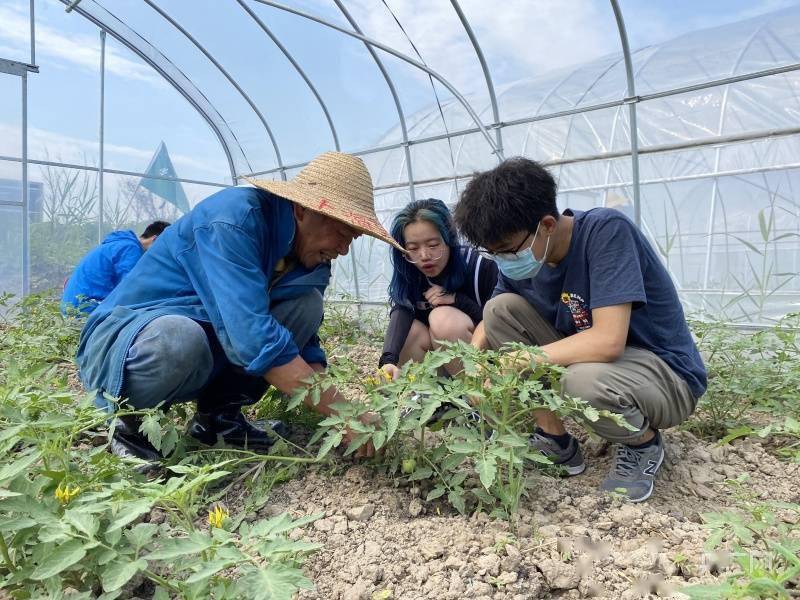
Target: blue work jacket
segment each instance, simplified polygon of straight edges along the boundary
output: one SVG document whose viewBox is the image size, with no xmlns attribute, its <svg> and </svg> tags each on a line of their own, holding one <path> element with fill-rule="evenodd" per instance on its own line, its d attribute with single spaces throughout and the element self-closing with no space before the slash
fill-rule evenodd
<svg viewBox="0 0 800 600">
<path fill-rule="evenodd" d="M 82 330 L 77 358 L 83 384 L 88 389 L 98 389 L 114 396 L 121 395 L 126 355 L 135 337 L 151 320 L 163 315 L 181 315 L 212 326 L 229 361 L 253 375 L 262 375 L 274 367 L 284 365 L 300 354 L 308 363 L 325 363 L 325 355 L 316 336 L 300 350 L 289 332 L 270 315 L 270 301 L 297 298 L 314 288 L 323 294 L 330 277 L 330 265 L 325 263 L 311 270 L 299 266 L 271 285 L 277 263 L 291 253 L 295 232 L 292 203 L 257 188 L 237 187 L 223 190 L 207 198 L 161 234 L 130 274 L 93 312 Z"/>
<path fill-rule="evenodd" d="M 144 250 L 137 235 L 131 230 L 113 231 L 106 236 L 102 243 L 84 256 L 73 271 L 65 285 L 62 296 L 61 309 L 65 314 L 71 306 L 87 314 L 93 311 L 100 302 L 108 296 L 111 292 L 132 269 L 143 255 Z"/>
</svg>

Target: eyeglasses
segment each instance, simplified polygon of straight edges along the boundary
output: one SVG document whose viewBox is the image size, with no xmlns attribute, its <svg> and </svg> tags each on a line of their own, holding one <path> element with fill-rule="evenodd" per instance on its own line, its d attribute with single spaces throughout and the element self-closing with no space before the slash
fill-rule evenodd
<svg viewBox="0 0 800 600">
<path fill-rule="evenodd" d="M 438 241 L 436 242 L 431 242 L 418 248 L 410 249 L 406 249 L 406 253 L 404 255 L 405 260 L 411 263 L 416 264 L 424 262 L 436 262 L 444 255 L 444 245 L 443 241 Z"/>
<path fill-rule="evenodd" d="M 499 252 L 493 252 L 483 248 L 479 248 L 478 251 L 481 255 L 487 258 L 493 259 L 497 257 L 503 260 L 515 260 L 519 252 L 531 236 L 532 232 L 528 230 L 526 235 L 515 249 Z"/>
</svg>

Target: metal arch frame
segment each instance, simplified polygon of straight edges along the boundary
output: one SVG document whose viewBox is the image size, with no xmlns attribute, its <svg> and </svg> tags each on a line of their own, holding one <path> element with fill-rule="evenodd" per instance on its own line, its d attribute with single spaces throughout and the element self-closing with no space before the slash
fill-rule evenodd
<svg viewBox="0 0 800 600">
<path fill-rule="evenodd" d="M 487 128 L 469 103 L 453 84 L 452 84 L 442 75 L 418 61 L 378 41 L 368 37 L 351 31 L 315 15 L 269 0 L 253 0 L 260 3 L 301 17 L 338 31 L 384 51 L 430 75 L 446 88 L 457 101 L 462 105 L 487 141 L 493 153 L 498 154 L 498 149 Z M 149 3 L 153 0 L 144 0 Z"/>
<path fill-rule="evenodd" d="M 273 42 L 284 55 L 304 81 L 316 99 L 327 120 L 333 139 L 335 148 L 338 152 L 341 148 L 337 132 L 333 120 L 325 103 L 320 94 L 304 70 L 294 57 L 271 30 L 267 26 L 259 16 L 246 4 L 245 0 L 236 0 L 244 10 L 255 22 Z"/>
<path fill-rule="evenodd" d="M 267 121 L 261 112 L 249 96 L 239 84 L 205 47 L 201 44 L 181 25 L 152 0 L 142 0 L 181 33 L 214 65 L 237 91 L 251 108 L 261 122 L 265 129 L 275 152 L 281 179 L 286 180 L 286 171 L 276 139 Z"/>
<path fill-rule="evenodd" d="M 481 47 L 474 32 L 464 14 L 457 0 L 450 0 L 451 3 L 469 38 L 481 66 L 488 90 L 493 116 L 494 122 L 499 124 L 500 118 L 498 104 L 491 73 Z M 504 156 L 502 136 L 502 128 L 496 128 L 495 131 L 497 146 L 497 152 L 500 159 Z"/>
<path fill-rule="evenodd" d="M 415 181 L 413 175 L 413 170 L 410 151 L 407 124 L 403 108 L 393 81 L 380 57 L 372 46 L 366 42 L 364 42 L 365 47 L 373 59 L 386 82 L 395 105 L 398 115 L 401 129 L 402 141 L 408 178 L 408 186 L 410 197 L 413 202 L 416 198 Z M 334 0 L 334 2 L 356 32 L 363 36 L 363 32 L 341 0 Z"/>
<path fill-rule="evenodd" d="M 204 119 L 216 136 L 225 154 L 231 175 L 231 180 L 235 186 L 237 181 L 235 163 L 225 136 L 212 117 L 195 99 L 188 90 L 171 75 L 156 61 L 152 59 L 135 44 L 113 28 L 100 17 L 88 11 L 84 7 L 75 6 L 74 11 L 92 23 L 100 29 L 105 31 L 126 47 L 163 77 L 168 83 L 190 103 Z M 231 138 L 236 141 L 236 136 L 216 109 L 194 85 L 189 78 L 184 75 L 188 83 L 193 87 L 197 94 L 208 102 L 210 108 L 216 112 L 220 122 L 224 123 Z M 135 34 L 166 62 L 174 66 L 166 57 L 139 34 L 131 28 L 131 32 Z M 117 18 L 103 7 L 97 6 L 115 19 Z M 69 5 L 71 0 L 61 0 L 62 4 Z M 239 144 L 239 149 L 243 157 L 245 157 L 244 151 Z"/>
<path fill-rule="evenodd" d="M 636 106 L 638 100 L 636 96 L 635 85 L 630 48 L 623 16 L 618 0 L 610 0 L 611 4 L 618 27 L 625 65 L 627 85 L 627 96 L 623 101 L 629 104 L 629 121 L 633 188 L 634 220 L 637 226 L 641 227 L 641 206 L 639 172 L 638 139 L 637 113 Z"/>
</svg>

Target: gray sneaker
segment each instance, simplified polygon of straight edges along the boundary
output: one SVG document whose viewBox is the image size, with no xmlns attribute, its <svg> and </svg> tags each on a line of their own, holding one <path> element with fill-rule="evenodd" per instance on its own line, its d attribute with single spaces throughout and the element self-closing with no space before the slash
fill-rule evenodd
<svg viewBox="0 0 800 600">
<path fill-rule="evenodd" d="M 655 443 L 647 448 L 640 449 L 622 444 L 617 444 L 613 468 L 601 484 L 600 489 L 604 491 L 622 493 L 626 495 L 631 502 L 641 502 L 648 499 L 652 494 L 656 475 L 663 462 L 665 455 L 664 445 L 660 433 L 656 432 Z"/>
<path fill-rule="evenodd" d="M 580 474 L 584 472 L 586 467 L 581 449 L 577 440 L 571 436 L 567 448 L 563 448 L 554 440 L 548 437 L 535 432 L 530 436 L 529 441 L 530 446 L 539 451 L 554 464 L 562 468 L 568 476 L 572 476 Z"/>
</svg>

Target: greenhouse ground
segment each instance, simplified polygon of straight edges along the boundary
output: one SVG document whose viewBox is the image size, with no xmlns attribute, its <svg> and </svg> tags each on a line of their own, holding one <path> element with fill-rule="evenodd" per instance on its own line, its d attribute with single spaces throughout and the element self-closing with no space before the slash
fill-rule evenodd
<svg viewBox="0 0 800 600">
<path fill-rule="evenodd" d="M 0 487 L 34 498 L 59 521 L 73 523 L 72 506 L 98 518 L 92 534 L 99 539 L 111 530 L 102 505 L 91 509 L 90 493 L 116 488 L 118 506 L 107 511 L 118 514 L 149 498 L 125 529 L 153 528 L 141 554 L 150 564 L 115 580 L 89 547 L 83 560 L 42 578 L 43 558 L 15 543 L 23 533 L 42 538 L 46 526 L 18 526 L 26 509 L 0 496 L 1 531 L 18 577 L 16 584 L 7 561 L 0 569 L 0 597 L 34 597 L 50 589 L 50 597 L 156 598 L 173 597 L 293 597 L 299 578 L 275 593 L 254 589 L 246 594 L 229 582 L 254 581 L 246 563 L 219 568 L 209 576 L 204 594 L 194 595 L 182 584 L 214 558 L 186 556 L 186 565 L 168 556 L 166 539 L 214 535 L 207 514 L 218 505 L 227 512 L 225 529 L 244 539 L 240 523 L 280 518 L 283 513 L 309 521 L 285 532 L 286 551 L 254 562 L 260 569 L 272 564 L 301 567 L 314 586 L 299 591 L 299 598 L 358 600 L 479 598 L 483 599 L 692 597 L 697 598 L 790 598 L 800 596 L 800 466 L 797 453 L 798 361 L 796 332 L 777 331 L 754 338 L 717 326 L 696 326 L 712 374 L 710 395 L 689 423 L 666 433 L 667 458 L 650 501 L 633 505 L 596 489 L 612 460 L 609 447 L 572 428 L 585 444 L 588 468 L 584 475 L 566 480 L 533 470 L 531 487 L 512 519 L 494 518 L 480 511 L 461 515 L 442 499 L 426 501 L 426 484 L 389 476 L 378 466 L 340 457 L 310 465 L 252 460 L 227 466 L 212 452 L 186 456 L 171 481 L 182 481 L 195 491 L 179 499 L 163 479 L 144 480 L 103 451 L 104 437 L 81 425 L 67 438 L 57 432 L 66 425 L 48 413 L 61 410 L 63 418 L 84 424 L 85 410 L 76 408 L 83 395 L 70 360 L 78 329 L 61 321 L 54 304 L 33 298 L 3 332 L 0 401 L 1 442 Z M 371 317 L 354 324 L 354 313 L 332 307 L 324 331 L 331 362 L 353 360 L 364 378 L 373 373 L 380 350 L 379 328 Z M 296 443 L 306 441 L 313 421 L 305 411 L 285 414 L 271 396 L 254 409 L 261 416 L 282 416 L 293 422 Z M 33 461 L 23 473 L 14 467 L 35 447 L 46 462 L 57 454 L 69 465 L 45 469 Z M 52 500 L 64 481 L 74 481 L 81 491 L 66 502 Z M 15 440 L 8 434 L 23 417 L 28 425 Z M 175 421 L 161 421 L 163 441 L 169 439 Z M 275 454 L 302 456 L 301 450 L 283 446 Z M 202 477 L 225 468 L 224 476 L 206 481 Z M 321 545 L 315 553 L 305 542 Z"/>
</svg>

